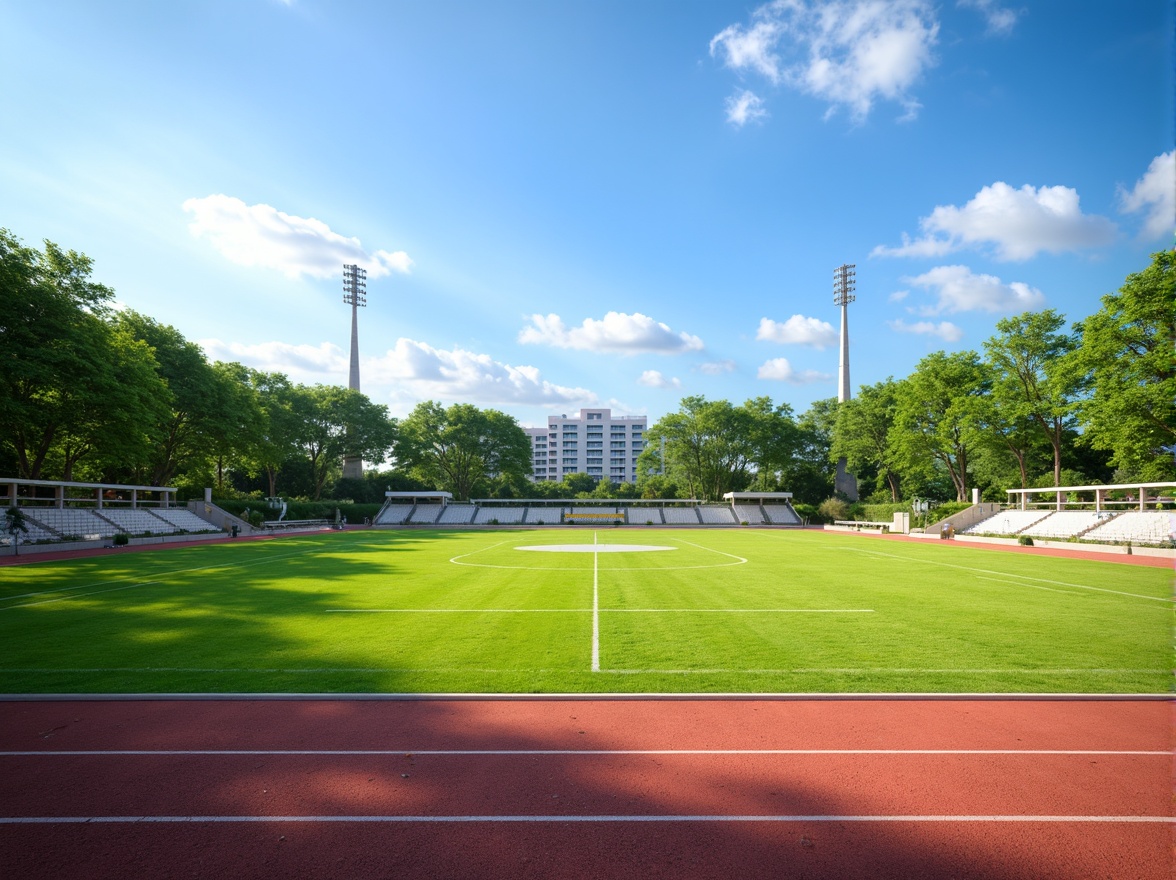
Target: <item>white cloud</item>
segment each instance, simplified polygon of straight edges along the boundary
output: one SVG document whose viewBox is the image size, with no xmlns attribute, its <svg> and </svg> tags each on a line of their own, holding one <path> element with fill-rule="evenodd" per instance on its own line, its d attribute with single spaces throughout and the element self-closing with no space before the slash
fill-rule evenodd
<svg viewBox="0 0 1176 880">
<path fill-rule="evenodd" d="M 786 358 L 776 358 L 767 361 L 758 368 L 757 378 L 762 379 L 783 381 L 793 384 L 811 384 L 831 380 L 831 375 L 811 370 L 795 371 Z"/>
<path fill-rule="evenodd" d="M 471 352 L 456 347 L 450 351 L 436 349 L 426 343 L 400 337 L 394 347 L 381 356 L 365 361 L 362 366 L 364 381 L 394 387 L 396 398 L 457 400 L 482 404 L 557 405 L 593 405 L 599 401 L 589 389 L 560 386 L 543 379 L 538 369 L 532 366 L 514 366 L 496 361 L 488 355 Z"/>
<path fill-rule="evenodd" d="M 727 98 L 726 103 L 726 117 L 728 122 L 740 127 L 751 121 L 759 121 L 769 116 L 763 105 L 763 100 L 752 92 L 748 90 L 743 90 Z"/>
<path fill-rule="evenodd" d="M 957 6 L 964 8 L 973 8 L 982 14 L 986 21 L 988 34 L 1007 35 L 1012 32 L 1022 11 L 1001 6 L 997 0 L 957 0 Z"/>
<path fill-rule="evenodd" d="M 733 360 L 727 359 L 722 361 L 712 362 L 706 362 L 699 365 L 697 369 L 704 374 L 714 376 L 721 375 L 735 371 L 736 365 Z"/>
<path fill-rule="evenodd" d="M 239 199 L 220 194 L 185 200 L 182 210 L 195 216 L 188 228 L 194 237 L 207 238 L 216 249 L 229 260 L 240 265 L 276 269 L 291 278 L 307 275 L 317 278 L 340 276 L 343 264 L 356 264 L 366 269 L 370 277 L 377 278 L 394 272 L 409 273 L 413 262 L 404 251 L 377 250 L 370 254 L 363 248 L 358 238 L 342 236 L 317 219 L 289 215 L 265 204 L 247 205 Z"/>
<path fill-rule="evenodd" d="M 346 381 L 349 368 L 348 354 L 332 343 L 324 342 L 316 346 L 308 345 L 294 345 L 282 342 L 267 342 L 250 345 L 211 338 L 197 341 L 210 359 L 228 362 L 238 362 L 262 371 L 284 373 L 297 383 L 327 383 L 333 381 Z"/>
<path fill-rule="evenodd" d="M 885 322 L 894 332 L 922 335 L 931 335 L 936 336 L 948 342 L 955 342 L 962 338 L 963 332 L 961 328 L 950 322 L 945 321 L 937 323 L 925 321 L 909 324 L 899 319 Z"/>
<path fill-rule="evenodd" d="M 637 384 L 647 387 L 661 389 L 680 389 L 682 385 L 681 381 L 675 377 L 666 377 L 660 371 L 654 370 L 645 370 L 637 380 Z"/>
<path fill-rule="evenodd" d="M 1160 155 L 1153 159 L 1144 175 L 1138 181 L 1130 192 L 1120 189 L 1120 210 L 1125 213 L 1145 212 L 1144 226 L 1141 235 L 1147 239 L 1170 238 L 1176 229 L 1176 149 Z"/>
<path fill-rule="evenodd" d="M 831 103 L 830 114 L 840 107 L 847 108 L 855 122 L 864 120 L 877 100 L 893 101 L 904 108 L 903 119 L 914 118 L 920 105 L 908 92 L 934 62 L 933 51 L 939 28 L 933 4 L 925 0 L 776 0 L 753 10 L 750 25 L 732 24 L 710 41 L 710 54 L 735 72 L 758 74 L 774 85 L 781 84 Z"/>
<path fill-rule="evenodd" d="M 996 259 L 1018 261 L 1029 259 L 1042 251 L 1056 253 L 1109 244 L 1115 239 L 1116 227 L 1108 218 L 1081 213 L 1077 190 L 1062 186 L 1036 188 L 1026 185 L 1016 189 L 1000 181 L 982 189 L 965 206 L 937 206 L 930 215 L 918 221 L 924 236 L 913 241 L 904 233 L 902 246 L 892 248 L 880 245 L 873 249 L 871 256 L 936 257 L 970 246 L 993 245 Z"/>
<path fill-rule="evenodd" d="M 518 341 L 523 344 L 542 344 L 562 348 L 629 354 L 646 353 L 674 354 L 702 350 L 704 345 L 701 339 L 686 333 L 676 333 L 668 326 L 640 313 L 628 314 L 609 311 L 602 320 L 585 319 L 579 327 L 568 328 L 556 314 L 530 316 L 530 324 L 519 333 Z"/>
<path fill-rule="evenodd" d="M 907 298 L 910 292 L 907 290 L 900 290 L 891 293 L 888 297 L 888 302 L 899 302 Z"/>
<path fill-rule="evenodd" d="M 789 344 L 805 345 L 820 349 L 836 345 L 838 341 L 838 333 L 828 322 L 794 313 L 787 321 L 780 323 L 766 317 L 762 317 L 756 335 L 757 340 Z"/>
<path fill-rule="evenodd" d="M 968 267 L 960 265 L 948 265 L 935 268 L 918 276 L 902 278 L 904 282 L 932 292 L 936 299 L 936 305 L 919 309 L 923 314 L 932 315 L 947 312 L 983 311 L 993 313 L 1014 313 L 1041 308 L 1046 301 L 1041 291 L 1021 282 L 1004 283 L 996 276 L 973 273 Z"/>
</svg>

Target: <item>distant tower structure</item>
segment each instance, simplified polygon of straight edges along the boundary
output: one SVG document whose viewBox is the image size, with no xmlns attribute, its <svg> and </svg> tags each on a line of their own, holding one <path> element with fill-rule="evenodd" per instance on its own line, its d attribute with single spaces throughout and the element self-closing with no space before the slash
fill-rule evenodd
<svg viewBox="0 0 1176 880">
<path fill-rule="evenodd" d="M 349 383 L 349 389 L 360 391 L 358 324 L 357 307 L 366 307 L 366 270 L 356 265 L 344 265 L 343 280 L 344 302 L 352 307 Z M 361 457 L 345 456 L 343 464 L 342 477 L 347 478 L 363 479 L 363 467 Z"/>
<path fill-rule="evenodd" d="M 838 402 L 843 403 L 849 400 L 851 396 L 849 361 L 849 341 L 847 315 L 847 306 L 856 300 L 854 293 L 856 283 L 855 264 L 844 264 L 834 269 L 834 302 L 841 310 Z M 858 489 L 855 476 L 847 472 L 846 458 L 842 457 L 837 462 L 835 478 L 835 491 L 854 501 L 858 500 Z"/>
</svg>

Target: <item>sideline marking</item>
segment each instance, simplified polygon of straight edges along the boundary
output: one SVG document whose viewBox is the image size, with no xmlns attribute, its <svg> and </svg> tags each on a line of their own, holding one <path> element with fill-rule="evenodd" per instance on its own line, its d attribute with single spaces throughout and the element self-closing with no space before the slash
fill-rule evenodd
<svg viewBox="0 0 1176 880">
<path fill-rule="evenodd" d="M 584 609 L 575 608 L 561 609 L 501 609 L 495 608 L 479 609 L 325 609 L 322 613 L 435 613 L 439 614 L 452 613 L 584 613 L 602 611 L 608 613 L 728 613 L 732 614 L 747 613 L 767 614 L 774 613 L 878 613 L 873 609 L 794 609 L 790 608 L 760 609 L 692 608 L 601 608 L 596 607 Z"/>
<path fill-rule="evenodd" d="M 976 579 L 993 582 L 1009 586 L 1026 587 L 1042 590 L 1071 595 L 1083 595 L 1073 590 L 1059 590 L 1055 588 L 1042 586 L 1034 584 L 1029 584 L 989 577 L 981 575 L 975 575 Z"/>
<path fill-rule="evenodd" d="M 598 567 L 599 553 L 593 552 L 593 587 L 591 669 L 595 674 L 600 671 L 599 609 Z M 593 547 L 597 547 L 597 533 L 593 531 Z"/>
<path fill-rule="evenodd" d="M 1029 576 L 966 566 L 928 559 L 891 554 L 871 549 L 845 547 L 844 549 L 881 558 L 894 559 L 905 562 L 914 562 L 951 568 L 976 573 L 989 574 L 1004 577 L 1011 577 L 1059 586 L 1065 586 L 1129 597 L 1162 602 L 1170 604 L 1175 600 L 1169 598 L 1155 597 L 1086 585 Z M 1032 586 L 1030 583 L 1019 586 Z"/>
<path fill-rule="evenodd" d="M 1176 824 L 1176 817 L 1139 815 L 1117 816 L 1077 815 L 812 815 L 663 815 L 638 814 L 634 815 L 506 815 L 344 816 L 336 815 L 314 816 L 106 816 L 88 817 L 0 817 L 0 824 L 95 824 L 118 823 L 258 823 L 262 822 L 379 823 L 496 823 L 731 822 L 899 822 L 1072 823 L 1131 823 Z"/>
<path fill-rule="evenodd" d="M 439 756 L 643 756 L 766 755 L 770 756 L 873 755 L 887 756 L 918 755 L 1095 756 L 1128 756 L 1171 757 L 1172 753 L 1165 750 L 1045 750 L 1023 749 L 615 749 L 464 749 L 330 750 L 293 749 L 289 750 L 237 749 L 227 750 L 205 749 L 171 750 L 72 750 L 0 751 L 0 757 L 145 756 L 402 756 L 406 757 Z"/>
</svg>

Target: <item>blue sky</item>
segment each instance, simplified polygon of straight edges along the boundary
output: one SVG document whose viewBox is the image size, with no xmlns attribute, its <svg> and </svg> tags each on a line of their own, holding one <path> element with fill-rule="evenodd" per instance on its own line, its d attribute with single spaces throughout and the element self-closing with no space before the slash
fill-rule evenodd
<svg viewBox="0 0 1176 880">
<path fill-rule="evenodd" d="M 31 245 L 47 239 L 89 254 L 121 303 L 175 326 L 213 357 L 286 372 L 298 381 L 346 384 L 350 317 L 342 298 L 342 263 L 368 267 L 368 307 L 360 313 L 363 391 L 401 416 L 421 400 L 464 401 L 508 411 L 527 426 L 588 405 L 659 418 L 689 393 L 740 401 L 765 394 L 802 412 L 815 399 L 836 396 L 838 308 L 832 302 L 832 271 L 843 262 L 857 264 L 857 300 L 850 308 L 853 386 L 907 374 L 927 352 L 981 347 L 1002 316 L 1052 306 L 1077 321 L 1172 240 L 1176 210 L 1171 2 L 787 0 L 763 5 L 727 2 L 344 2 L 268 0 L 0 3 L 0 73 L 8 84 L 0 152 L 0 223 Z"/>
</svg>

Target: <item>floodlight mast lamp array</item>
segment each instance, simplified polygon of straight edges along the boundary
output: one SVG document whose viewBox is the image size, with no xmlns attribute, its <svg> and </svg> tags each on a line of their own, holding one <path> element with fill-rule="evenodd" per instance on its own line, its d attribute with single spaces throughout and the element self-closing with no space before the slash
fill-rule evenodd
<svg viewBox="0 0 1176 880">
<path fill-rule="evenodd" d="M 359 351 L 357 307 L 366 307 L 366 270 L 357 265 L 345 264 L 343 268 L 343 301 L 352 307 L 349 383 L 349 389 L 360 391 Z M 359 457 L 346 456 L 343 463 L 343 476 L 347 478 L 362 479 L 362 461 Z"/>
<path fill-rule="evenodd" d="M 847 305 L 857 300 L 853 293 L 856 285 L 855 264 L 843 264 L 834 270 L 834 303 L 841 307 L 839 379 L 838 402 L 846 402 L 850 397 L 849 346 L 847 315 Z"/>
</svg>

